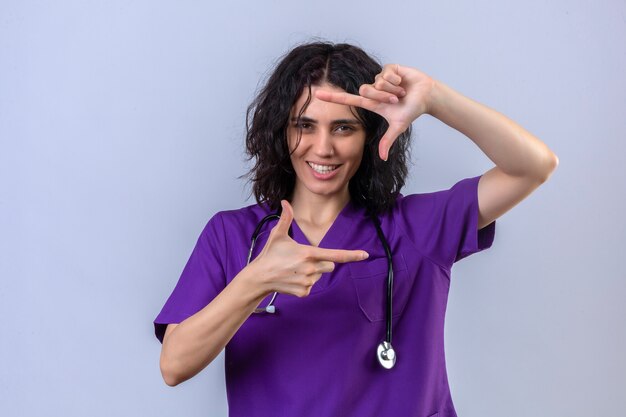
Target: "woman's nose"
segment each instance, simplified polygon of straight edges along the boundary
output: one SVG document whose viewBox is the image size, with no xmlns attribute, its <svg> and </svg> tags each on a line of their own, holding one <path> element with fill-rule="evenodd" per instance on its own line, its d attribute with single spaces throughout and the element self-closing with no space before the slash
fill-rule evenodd
<svg viewBox="0 0 626 417">
<path fill-rule="evenodd" d="M 321 157 L 325 156 L 329 156 L 333 155 L 334 151 L 334 147 L 332 135 L 328 132 L 323 131 L 320 129 L 315 138 L 314 145 L 314 149 L 315 153 Z"/>
</svg>

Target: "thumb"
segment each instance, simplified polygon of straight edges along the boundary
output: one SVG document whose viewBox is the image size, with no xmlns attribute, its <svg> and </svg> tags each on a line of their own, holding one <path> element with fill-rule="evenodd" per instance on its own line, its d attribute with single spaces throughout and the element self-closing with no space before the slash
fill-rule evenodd
<svg viewBox="0 0 626 417">
<path fill-rule="evenodd" d="M 272 231 L 274 234 L 283 235 L 287 235 L 293 219 L 293 210 L 291 206 L 287 200 L 281 200 L 282 212 L 280 218 L 278 222 L 275 226 Z"/>
<path fill-rule="evenodd" d="M 397 126 L 392 125 L 390 124 L 387 130 L 381 139 L 379 143 L 379 155 L 382 160 L 387 161 L 389 156 L 389 151 L 395 141 L 400 134 L 402 134 L 403 130 Z"/>
</svg>

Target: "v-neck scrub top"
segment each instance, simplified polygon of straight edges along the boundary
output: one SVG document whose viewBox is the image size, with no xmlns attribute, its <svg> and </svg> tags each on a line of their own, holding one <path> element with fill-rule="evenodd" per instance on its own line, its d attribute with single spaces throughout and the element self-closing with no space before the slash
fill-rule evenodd
<svg viewBox="0 0 626 417">
<path fill-rule="evenodd" d="M 478 176 L 461 180 L 448 189 L 429 193 L 399 195 L 392 210 L 379 216 L 382 229 L 391 247 L 394 273 L 393 304 L 393 345 L 398 357 L 395 367 L 387 371 L 377 362 L 376 347 L 385 338 L 385 319 L 387 259 L 373 223 L 362 208 L 349 201 L 318 245 L 324 248 L 366 250 L 370 256 L 364 261 L 336 265 L 333 272 L 323 274 L 306 298 L 280 293 L 275 300 L 276 314 L 251 314 L 225 347 L 225 375 L 230 417 L 315 417 L 338 416 L 379 417 L 456 417 L 447 379 L 444 348 L 444 323 L 452 266 L 457 261 L 491 246 L 495 235 L 495 221 L 478 231 Z M 270 212 L 266 205 L 253 205 L 237 210 L 223 211 L 214 215 L 203 230 L 176 286 L 154 322 L 156 336 L 162 342 L 166 323 L 179 323 L 205 307 L 245 266 L 252 234 L 259 221 Z M 259 235 L 253 256 L 260 254 L 276 221 L 270 221 Z M 292 224 L 293 240 L 302 244 L 310 243 L 294 220 Z M 265 306 L 271 297 L 271 293 L 260 305 Z"/>
</svg>

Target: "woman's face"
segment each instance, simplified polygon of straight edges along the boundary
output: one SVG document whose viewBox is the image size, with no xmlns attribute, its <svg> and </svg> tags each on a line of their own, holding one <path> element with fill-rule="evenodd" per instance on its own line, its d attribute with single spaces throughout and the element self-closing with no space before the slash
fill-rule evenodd
<svg viewBox="0 0 626 417">
<path fill-rule="evenodd" d="M 311 101 L 300 118 L 301 138 L 296 150 L 291 155 L 291 160 L 296 176 L 295 193 L 311 193 L 330 197 L 348 195 L 348 183 L 357 171 L 362 159 L 366 134 L 364 127 L 351 110 L 350 106 L 322 101 L 315 98 L 315 91 L 320 88 L 343 92 L 340 88 L 326 84 L 311 87 Z M 298 139 L 297 115 L 309 96 L 306 87 L 292 109 L 287 133 L 290 152 L 294 150 Z"/>
</svg>

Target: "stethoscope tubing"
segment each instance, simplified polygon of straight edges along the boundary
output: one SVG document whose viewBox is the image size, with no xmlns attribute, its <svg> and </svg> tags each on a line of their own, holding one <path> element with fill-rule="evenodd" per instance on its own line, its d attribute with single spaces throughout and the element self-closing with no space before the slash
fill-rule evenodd
<svg viewBox="0 0 626 417">
<path fill-rule="evenodd" d="M 376 226 L 377 233 L 385 251 L 388 263 L 388 269 L 386 303 L 386 337 L 385 339 L 390 345 L 392 340 L 392 314 L 393 310 L 392 306 L 393 300 L 393 279 L 392 256 L 390 248 L 380 226 L 380 222 L 377 216 L 373 215 L 372 218 Z"/>
</svg>

